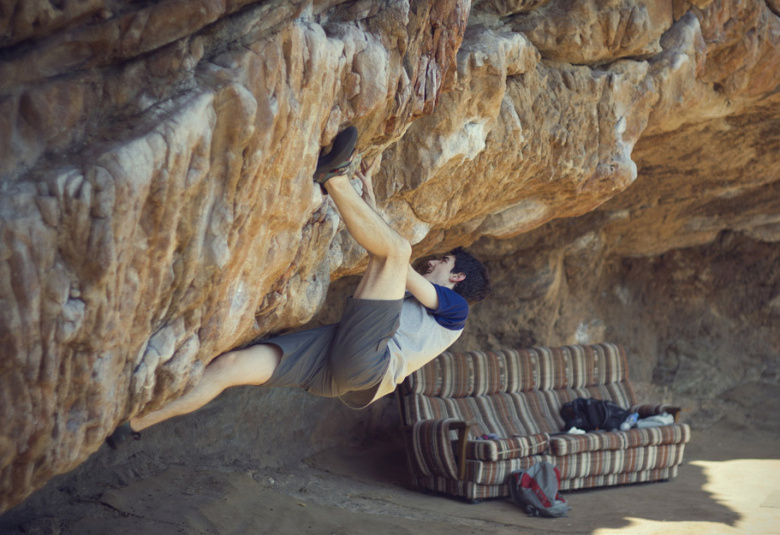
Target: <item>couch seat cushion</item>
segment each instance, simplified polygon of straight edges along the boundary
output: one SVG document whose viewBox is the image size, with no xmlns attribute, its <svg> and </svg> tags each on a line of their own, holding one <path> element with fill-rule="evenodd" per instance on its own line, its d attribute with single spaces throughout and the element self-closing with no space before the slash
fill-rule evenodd
<svg viewBox="0 0 780 535">
<path fill-rule="evenodd" d="M 609 450 L 617 450 L 663 444 L 684 444 L 690 440 L 690 427 L 686 424 L 673 424 L 653 428 L 633 429 L 626 431 L 602 432 L 593 432 L 582 435 L 556 435 L 550 437 L 550 446 L 553 454 L 560 456 L 586 452 Z"/>
<path fill-rule="evenodd" d="M 606 450 L 595 452 L 587 452 L 564 456 L 555 456 L 544 454 L 495 462 L 468 460 L 466 464 L 466 480 L 481 484 L 505 484 L 511 472 L 528 467 L 536 462 L 545 461 L 550 462 L 559 468 L 562 480 L 585 477 L 669 468 L 682 462 L 685 445 L 680 443 L 619 450 Z"/>
<path fill-rule="evenodd" d="M 494 461 L 525 457 L 543 452 L 549 447 L 549 435 L 545 433 L 503 439 L 487 440 L 468 440 L 467 447 L 466 458 L 471 459 Z"/>
</svg>

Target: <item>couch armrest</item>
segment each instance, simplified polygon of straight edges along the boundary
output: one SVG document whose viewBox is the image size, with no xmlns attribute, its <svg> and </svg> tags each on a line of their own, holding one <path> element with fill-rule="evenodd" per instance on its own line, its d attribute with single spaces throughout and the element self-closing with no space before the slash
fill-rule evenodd
<svg viewBox="0 0 780 535">
<path fill-rule="evenodd" d="M 665 411 L 670 414 L 674 417 L 674 422 L 678 424 L 679 415 L 681 411 L 682 413 L 682 408 L 680 407 L 670 406 L 666 406 Z"/>
<path fill-rule="evenodd" d="M 632 406 L 629 410 L 631 412 L 638 412 L 640 418 L 661 414 L 665 412 L 673 416 L 674 418 L 674 422 L 678 422 L 679 414 L 683 410 L 679 407 L 663 404 L 641 404 Z"/>
<path fill-rule="evenodd" d="M 466 462 L 467 456 L 466 452 L 468 444 L 468 432 L 471 427 L 478 423 L 474 421 L 456 421 L 451 424 L 451 428 L 458 430 L 458 445 L 457 449 L 458 455 L 458 480 L 462 480 L 465 479 L 466 467 Z"/>
<path fill-rule="evenodd" d="M 442 476 L 454 479 L 461 479 L 465 478 L 466 460 L 465 452 L 467 443 L 468 429 L 476 423 L 451 418 L 419 421 L 413 424 L 409 436 L 411 443 L 410 453 L 414 456 L 413 460 L 420 472 L 427 476 Z M 458 430 L 458 452 L 459 460 L 455 458 L 450 435 L 451 430 Z"/>
</svg>

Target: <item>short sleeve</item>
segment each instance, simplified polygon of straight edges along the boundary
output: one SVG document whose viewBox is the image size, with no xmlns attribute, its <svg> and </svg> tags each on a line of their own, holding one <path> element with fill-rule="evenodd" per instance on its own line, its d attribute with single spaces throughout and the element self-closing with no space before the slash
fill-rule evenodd
<svg viewBox="0 0 780 535">
<path fill-rule="evenodd" d="M 460 330 L 464 328 L 469 312 L 468 302 L 458 293 L 448 288 L 434 284 L 434 287 L 437 293 L 439 304 L 437 310 L 430 310 L 430 312 L 438 324 L 447 329 L 452 330 Z"/>
</svg>

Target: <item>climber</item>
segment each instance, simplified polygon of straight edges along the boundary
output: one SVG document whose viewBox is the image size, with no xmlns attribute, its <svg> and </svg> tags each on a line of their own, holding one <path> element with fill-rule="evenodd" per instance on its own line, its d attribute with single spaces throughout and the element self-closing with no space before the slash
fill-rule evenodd
<svg viewBox="0 0 780 535">
<path fill-rule="evenodd" d="M 351 408 L 364 408 L 377 399 L 393 391 L 404 378 L 440 354 L 460 336 L 468 315 L 468 303 L 483 300 L 491 290 L 485 266 L 461 247 L 427 263 L 425 274 L 418 274 L 410 265 L 411 244 L 387 224 L 375 209 L 372 178 L 380 160 L 364 162 L 355 174 L 363 183 L 362 198 L 353 186 L 347 173 L 357 139 L 357 130 L 352 126 L 337 136 L 330 151 L 319 159 L 314 178 L 333 200 L 353 238 L 369 252 L 368 265 L 352 298 L 348 300 L 339 323 L 269 339 L 248 347 L 227 352 L 214 359 L 206 368 L 199 383 L 183 396 L 158 410 L 133 419 L 117 428 L 107 441 L 113 449 L 129 437 L 139 438 L 141 430 L 172 417 L 189 413 L 205 405 L 228 387 L 242 385 L 299 386 L 316 395 L 339 398 Z"/>
</svg>

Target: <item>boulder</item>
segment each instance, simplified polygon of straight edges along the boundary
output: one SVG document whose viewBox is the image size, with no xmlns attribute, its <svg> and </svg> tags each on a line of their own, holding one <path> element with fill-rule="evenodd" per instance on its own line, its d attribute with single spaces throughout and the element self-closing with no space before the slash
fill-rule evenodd
<svg viewBox="0 0 780 535">
<path fill-rule="evenodd" d="M 306 324 L 322 305 L 331 281 L 361 272 L 366 254 L 346 234 L 337 212 L 310 180 L 320 151 L 347 124 L 360 128 L 359 152 L 383 158 L 375 183 L 381 213 L 413 244 L 415 257 L 469 243 L 520 278 L 507 283 L 520 300 L 604 290 L 598 284 L 626 258 L 656 258 L 674 249 L 706 246 L 728 231 L 765 244 L 780 239 L 777 173 L 780 23 L 776 2 L 749 0 L 476 1 L 460 0 L 339 1 L 166 0 L 138 3 L 8 1 L 0 28 L 0 348 L 0 511 L 19 502 L 54 475 L 74 468 L 96 450 L 119 422 L 161 406 L 184 393 L 218 354 L 275 332 Z M 714 364 L 669 345 L 656 369 L 689 397 L 702 392 L 689 378 Z M 555 313 L 526 323 L 519 314 L 508 325 L 478 334 L 491 343 L 555 341 Z M 569 318 L 577 341 L 610 334 L 608 319 Z M 635 299 L 640 282 L 614 298 Z M 513 266 L 518 250 L 528 253 L 519 269 Z"/>
</svg>

